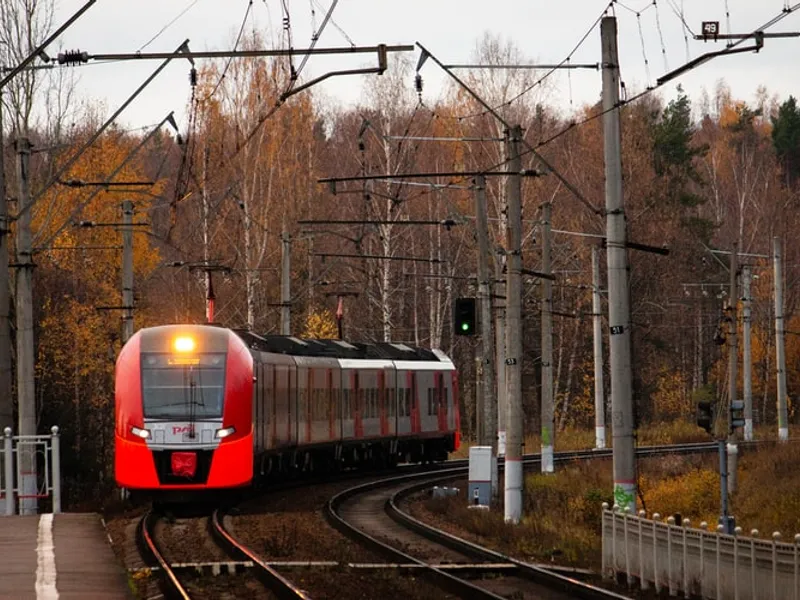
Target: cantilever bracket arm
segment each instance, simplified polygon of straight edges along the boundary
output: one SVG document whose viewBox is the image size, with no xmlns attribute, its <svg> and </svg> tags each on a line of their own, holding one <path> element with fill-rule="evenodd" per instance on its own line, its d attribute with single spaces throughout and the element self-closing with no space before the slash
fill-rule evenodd
<svg viewBox="0 0 800 600">
<path fill-rule="evenodd" d="M 755 45 L 739 48 L 728 48 L 724 50 L 710 52 L 702 55 L 692 60 L 657 79 L 657 86 L 661 86 L 669 81 L 690 70 L 716 57 L 745 52 L 759 52 L 763 46 L 763 38 L 756 37 L 756 41 Z"/>
<path fill-rule="evenodd" d="M 387 55 L 387 47 L 384 43 L 377 47 L 378 61 L 378 67 L 335 71 L 329 72 L 306 83 L 281 94 L 280 101 L 284 101 L 293 95 L 311 87 L 333 76 L 337 76 L 361 74 L 383 74 L 387 68 L 388 64 Z M 408 49 L 413 49 L 413 46 Z"/>
</svg>

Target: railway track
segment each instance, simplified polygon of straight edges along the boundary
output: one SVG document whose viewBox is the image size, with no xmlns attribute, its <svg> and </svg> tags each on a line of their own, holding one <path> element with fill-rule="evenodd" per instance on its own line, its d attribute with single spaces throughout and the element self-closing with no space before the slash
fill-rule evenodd
<svg viewBox="0 0 800 600">
<path fill-rule="evenodd" d="M 622 598 L 552 571 L 523 563 L 434 529 L 406 514 L 398 507 L 405 496 L 442 481 L 464 478 L 468 471 L 468 460 L 459 460 L 426 468 L 414 467 L 398 469 L 403 474 L 355 486 L 328 499 L 325 517 L 335 528 L 388 561 L 348 566 L 354 569 L 425 574 L 431 583 L 452 597 L 489 598 L 507 597 L 509 593 L 522 592 L 521 598 Z M 201 549 L 200 541 L 193 544 L 207 560 L 188 563 L 159 548 L 156 530 L 161 515 L 149 512 L 140 521 L 137 535 L 139 548 L 149 572 L 158 574 L 162 593 L 169 598 L 223 597 L 203 588 L 218 589 L 222 583 L 196 574 L 202 570 L 219 572 L 219 565 L 228 564 L 228 572 L 239 571 L 234 580 L 228 577 L 227 584 L 238 590 L 243 579 L 261 586 L 259 594 L 225 593 L 229 597 L 309 598 L 308 594 L 294 581 L 295 573 L 287 577 L 281 564 L 267 561 L 226 529 L 224 514 L 216 512 L 203 517 L 203 528 L 198 522 L 191 526 L 196 537 L 202 529 L 206 546 L 215 545 L 216 553 Z M 713 442 L 673 446 L 644 447 L 638 450 L 640 456 L 695 453 L 717 451 Z M 557 453 L 557 462 L 612 457 L 609 449 Z M 274 486 L 270 494 L 308 486 L 309 482 L 294 482 L 289 485 Z M 539 455 L 527 455 L 524 461 L 528 467 L 539 463 Z M 162 531 L 179 525 L 161 523 Z M 180 538 L 186 531 L 170 536 Z M 250 537 L 250 544 L 259 544 Z"/>
<path fill-rule="evenodd" d="M 622 599 L 626 597 L 553 571 L 523 562 L 482 547 L 432 527 L 410 516 L 398 507 L 402 498 L 438 483 L 462 478 L 469 472 L 465 461 L 434 474 L 426 473 L 397 476 L 353 487 L 332 497 L 326 507 L 326 517 L 333 526 L 352 539 L 356 540 L 395 563 L 395 569 L 419 570 L 448 592 L 464 598 L 502 598 L 511 593 L 525 599 L 548 598 Z M 637 449 L 640 457 L 711 452 L 716 450 L 715 443 L 694 443 L 675 446 L 654 446 Z M 557 453 L 556 460 L 561 463 L 576 460 L 612 457 L 609 449 Z M 527 469 L 539 463 L 539 455 L 530 455 L 524 458 Z"/>
<path fill-rule="evenodd" d="M 222 576 L 236 576 L 236 587 L 224 593 L 232 598 L 248 597 L 259 598 L 275 598 L 281 600 L 309 599 L 304 591 L 293 584 L 264 562 L 249 548 L 240 542 L 225 529 L 222 514 L 218 510 L 200 520 L 204 521 L 210 537 L 231 560 L 174 561 L 169 559 L 169 550 L 165 550 L 159 542 L 158 526 L 167 527 L 162 516 L 153 512 L 146 513 L 140 521 L 137 530 L 140 553 L 150 572 L 158 574 L 160 591 L 165 598 L 183 600 L 202 598 L 217 598 L 221 587 L 234 583 L 229 580 L 222 582 L 217 581 Z M 263 587 L 255 587 L 251 582 L 252 578 L 258 580 Z M 208 556 L 208 551 L 200 553 Z"/>
<path fill-rule="evenodd" d="M 501 599 L 513 594 L 521 600 L 547 599 L 556 600 L 575 598 L 598 600 L 621 600 L 625 597 L 550 571 L 516 561 L 506 556 L 475 546 L 452 543 L 429 533 L 425 524 L 417 521 L 415 529 L 398 517 L 396 506 L 392 508 L 393 500 L 410 487 L 415 490 L 463 476 L 465 472 L 463 468 L 456 468 L 447 473 L 443 472 L 434 476 L 396 477 L 357 486 L 340 493 L 331 499 L 326 509 L 326 515 L 333 526 L 352 539 L 358 540 L 394 563 L 396 569 L 419 571 L 446 591 L 461 598 Z"/>
</svg>

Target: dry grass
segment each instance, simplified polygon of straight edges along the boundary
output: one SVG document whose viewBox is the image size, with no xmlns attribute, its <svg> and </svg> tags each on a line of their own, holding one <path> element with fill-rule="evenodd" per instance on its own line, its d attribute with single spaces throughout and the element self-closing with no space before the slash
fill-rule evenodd
<svg viewBox="0 0 800 600">
<path fill-rule="evenodd" d="M 420 508 L 442 526 L 468 536 L 477 542 L 532 561 L 548 561 L 597 569 L 600 558 L 600 504 L 611 501 L 612 464 L 609 460 L 598 460 L 588 463 L 573 463 L 558 467 L 554 475 L 529 474 L 525 479 L 524 521 L 518 527 L 504 524 L 501 506 L 488 513 L 467 510 L 465 497 L 429 500 Z M 730 497 L 730 511 L 747 534 L 754 527 L 764 536 L 781 530 L 784 540 L 791 540 L 800 526 L 800 445 L 794 443 L 739 449 L 738 491 Z M 685 457 L 673 456 L 639 461 L 639 506 L 663 516 L 679 513 L 697 526 L 703 520 L 715 526 L 719 514 L 720 494 L 717 454 L 713 453 Z M 651 445 L 710 440 L 705 433 L 688 423 L 674 423 L 639 430 L 638 445 Z M 592 447 L 594 442 L 594 432 L 568 431 L 556 438 L 556 451 Z M 538 450 L 538 438 L 528 438 L 527 451 Z M 767 429 L 755 432 L 758 439 L 770 439 Z"/>
</svg>

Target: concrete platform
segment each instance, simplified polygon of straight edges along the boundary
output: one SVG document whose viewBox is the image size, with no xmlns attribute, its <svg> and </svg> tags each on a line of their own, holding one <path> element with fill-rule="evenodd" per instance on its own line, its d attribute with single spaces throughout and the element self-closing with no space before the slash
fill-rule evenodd
<svg viewBox="0 0 800 600">
<path fill-rule="evenodd" d="M 128 586 L 126 575 L 114 555 L 99 516 L 95 514 L 65 513 L 57 515 L 47 514 L 35 516 L 0 517 L 0 599 L 5 600 L 101 600 L 131 600 L 133 596 Z"/>
</svg>

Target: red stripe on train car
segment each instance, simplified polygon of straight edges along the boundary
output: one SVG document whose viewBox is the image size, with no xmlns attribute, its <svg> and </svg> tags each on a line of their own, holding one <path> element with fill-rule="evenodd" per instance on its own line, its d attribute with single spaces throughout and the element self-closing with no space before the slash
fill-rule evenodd
<svg viewBox="0 0 800 600">
<path fill-rule="evenodd" d="M 435 392 L 438 398 L 437 405 L 437 410 L 438 430 L 441 432 L 448 432 L 447 419 L 447 405 L 444 392 L 443 377 L 443 373 L 438 371 L 435 374 Z"/>
<path fill-rule="evenodd" d="M 306 442 L 309 443 L 312 441 L 312 424 L 313 414 L 312 410 L 313 406 L 313 368 L 307 368 L 306 387 L 306 409 L 305 413 L 306 417 L 306 422 L 305 426 L 306 432 Z"/>
<path fill-rule="evenodd" d="M 362 413 L 362 396 L 360 388 L 360 380 L 356 371 L 351 372 L 352 389 L 351 394 L 354 398 L 353 406 L 354 428 L 354 436 L 357 438 L 363 438 L 364 436 Z"/>
<path fill-rule="evenodd" d="M 460 405 L 459 394 L 458 373 L 454 370 L 452 373 L 453 397 L 453 404 L 455 416 L 455 429 L 454 450 L 458 450 L 460 446 Z"/>
<path fill-rule="evenodd" d="M 326 378 L 326 393 L 328 409 L 329 425 L 329 440 L 335 440 L 335 406 L 333 394 L 333 370 L 328 368 Z"/>
<path fill-rule="evenodd" d="M 381 435 L 384 436 L 388 435 L 389 428 L 386 411 L 386 404 L 385 400 L 386 396 L 386 379 L 385 370 L 378 371 L 379 404 L 380 426 Z"/>
</svg>

